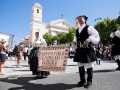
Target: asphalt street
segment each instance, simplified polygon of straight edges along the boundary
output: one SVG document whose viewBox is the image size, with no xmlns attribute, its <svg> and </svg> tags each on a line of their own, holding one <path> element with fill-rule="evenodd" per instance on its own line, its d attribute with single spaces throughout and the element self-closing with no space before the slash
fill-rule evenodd
<svg viewBox="0 0 120 90">
<path fill-rule="evenodd" d="M 77 73 L 65 73 L 63 74 L 53 74 L 49 76 L 46 78 L 41 79 L 33 80 L 33 76 L 31 75 L 23 75 L 17 79 L 13 79 L 1 78 L 0 81 L 0 90 L 87 90 L 83 87 L 77 87 L 76 84 L 79 80 L 79 74 Z M 94 73 L 93 84 L 91 88 L 88 89 L 91 90 L 120 90 L 120 71 L 110 70 L 96 70 L 98 71 L 94 71 Z"/>
<path fill-rule="evenodd" d="M 64 73 L 56 72 L 51 72 L 51 75 L 46 78 L 34 80 L 33 77 L 34 77 L 29 70 L 29 66 L 27 63 L 27 61 L 22 60 L 21 62 L 21 66 L 20 68 L 16 68 L 16 60 L 6 60 L 6 62 L 3 70 L 5 74 L 6 75 L 0 76 L 0 90 L 87 90 L 83 87 L 78 87 L 76 86 L 77 82 L 79 82 L 80 79 L 79 78 L 77 63 L 73 62 L 73 60 L 72 59 L 68 59 L 68 61 L 67 65 L 66 70 Z M 117 66 L 115 62 L 113 61 L 103 61 L 105 60 L 101 61 L 101 65 L 96 65 L 96 63 L 95 62 L 94 71 L 93 83 L 92 87 L 88 90 L 120 90 L 120 71 L 117 71 L 115 70 Z M 10 77 L 14 77 L 15 78 L 10 78 Z"/>
</svg>

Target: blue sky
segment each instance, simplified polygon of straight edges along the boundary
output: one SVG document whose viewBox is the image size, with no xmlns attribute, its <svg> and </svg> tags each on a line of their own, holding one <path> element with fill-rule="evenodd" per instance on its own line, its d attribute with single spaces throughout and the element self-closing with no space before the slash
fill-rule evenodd
<svg viewBox="0 0 120 90">
<path fill-rule="evenodd" d="M 15 44 L 18 44 L 24 36 L 30 33 L 30 26 L 29 24 L 31 20 L 32 12 L 31 8 L 34 3 L 37 2 L 42 5 L 43 9 L 43 14 L 42 18 L 43 22 L 48 22 L 52 20 L 55 20 L 60 19 L 62 14 L 64 15 L 64 19 L 65 19 L 74 26 L 75 26 L 75 22 L 74 21 L 77 15 L 84 15 L 88 16 L 88 19 L 87 24 L 93 26 L 97 23 L 94 20 L 99 17 L 103 18 L 109 17 L 112 19 L 117 18 L 119 14 L 120 6 L 120 0 L 83 0 L 0 0 L 0 32 L 16 35 L 14 37 Z"/>
</svg>

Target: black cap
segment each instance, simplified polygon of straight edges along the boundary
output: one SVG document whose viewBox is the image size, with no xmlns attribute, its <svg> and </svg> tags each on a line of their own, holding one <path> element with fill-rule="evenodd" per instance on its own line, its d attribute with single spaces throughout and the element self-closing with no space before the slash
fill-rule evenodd
<svg viewBox="0 0 120 90">
<path fill-rule="evenodd" d="M 115 29 L 111 32 L 116 32 L 118 30 L 116 29 Z"/>
<path fill-rule="evenodd" d="M 87 22 L 88 17 L 84 15 L 82 15 L 78 17 L 83 17 Z"/>
</svg>

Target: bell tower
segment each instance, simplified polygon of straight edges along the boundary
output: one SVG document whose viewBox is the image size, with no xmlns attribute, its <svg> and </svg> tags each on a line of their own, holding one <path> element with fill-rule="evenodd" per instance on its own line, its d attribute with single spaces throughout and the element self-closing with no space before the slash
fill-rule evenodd
<svg viewBox="0 0 120 90">
<path fill-rule="evenodd" d="M 42 11 L 43 7 L 38 3 L 35 3 L 32 7 L 32 16 L 30 24 L 30 35 L 29 42 L 34 42 L 35 38 L 35 32 L 40 32 L 41 34 L 40 29 L 41 31 L 41 24 L 39 23 L 42 23 Z"/>
<path fill-rule="evenodd" d="M 35 3 L 32 8 L 32 21 L 37 21 L 42 22 L 42 8 L 43 8 L 39 3 Z"/>
</svg>

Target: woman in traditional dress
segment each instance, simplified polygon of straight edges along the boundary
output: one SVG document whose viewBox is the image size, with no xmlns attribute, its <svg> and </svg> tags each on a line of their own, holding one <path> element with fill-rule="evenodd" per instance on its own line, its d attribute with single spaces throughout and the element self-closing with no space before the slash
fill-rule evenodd
<svg viewBox="0 0 120 90">
<path fill-rule="evenodd" d="M 36 37 L 34 41 L 33 48 L 30 53 L 30 59 L 29 57 L 30 62 L 29 60 L 30 64 L 30 71 L 32 71 L 32 74 L 37 76 L 34 77 L 34 79 L 40 79 L 49 75 L 50 75 L 49 71 L 42 71 L 38 70 L 38 57 L 39 49 L 39 45 L 41 45 L 45 46 L 46 44 L 46 42 L 44 38 L 40 37 L 39 32 L 37 32 L 35 33 L 35 37 Z"/>
</svg>

